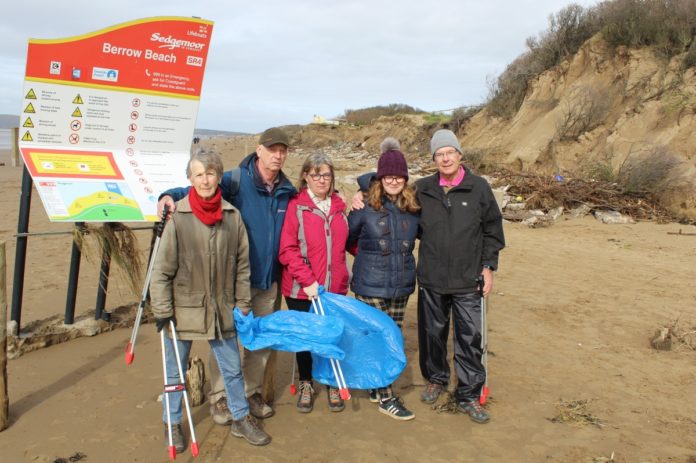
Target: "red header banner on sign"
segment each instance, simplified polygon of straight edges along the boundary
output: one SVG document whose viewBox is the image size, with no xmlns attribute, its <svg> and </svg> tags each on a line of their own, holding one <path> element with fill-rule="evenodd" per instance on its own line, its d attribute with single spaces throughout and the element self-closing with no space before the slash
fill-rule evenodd
<svg viewBox="0 0 696 463">
<path fill-rule="evenodd" d="M 106 28 L 92 33 L 61 39 L 33 39 L 29 41 L 26 80 L 45 81 L 73 85 L 162 94 L 170 94 L 193 98 L 200 97 L 204 72 L 213 26 L 211 21 L 194 18 L 166 17 L 157 17 L 138 20 Z"/>
</svg>

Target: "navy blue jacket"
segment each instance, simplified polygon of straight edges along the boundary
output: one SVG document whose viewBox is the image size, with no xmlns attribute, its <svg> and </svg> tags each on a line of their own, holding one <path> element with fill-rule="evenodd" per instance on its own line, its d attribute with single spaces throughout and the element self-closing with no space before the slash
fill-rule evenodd
<svg viewBox="0 0 696 463">
<path fill-rule="evenodd" d="M 407 296 L 414 292 L 416 279 L 416 264 L 413 252 L 418 231 L 419 215 L 400 211 L 391 201 L 383 198 L 383 210 L 377 211 L 367 204 L 363 209 L 353 211 L 348 215 L 349 233 L 348 249 L 357 242 L 357 254 L 354 261 L 351 289 L 357 295 L 390 299 Z"/>
<path fill-rule="evenodd" d="M 241 173 L 238 191 L 234 186 L 230 170 L 224 173 L 220 183 L 223 198 L 239 209 L 246 228 L 249 241 L 250 281 L 251 287 L 264 290 L 270 288 L 273 282 L 279 282 L 281 269 L 278 258 L 280 235 L 289 199 L 297 193 L 295 188 L 281 171 L 279 175 L 279 182 L 270 194 L 265 187 L 256 167 L 257 154 L 253 152 L 240 162 Z M 165 191 L 161 196 L 167 195 L 178 201 L 188 194 L 188 188 L 175 188 Z"/>
</svg>

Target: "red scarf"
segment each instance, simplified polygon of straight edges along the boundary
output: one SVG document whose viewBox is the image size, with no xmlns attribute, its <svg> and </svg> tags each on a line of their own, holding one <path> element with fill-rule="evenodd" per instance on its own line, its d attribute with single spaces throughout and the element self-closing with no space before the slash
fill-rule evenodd
<svg viewBox="0 0 696 463">
<path fill-rule="evenodd" d="M 191 207 L 193 213 L 200 221 L 209 226 L 212 226 L 222 220 L 221 191 L 219 187 L 216 190 L 215 194 L 209 199 L 205 199 L 199 196 L 194 187 L 191 187 L 188 194 Z"/>
</svg>

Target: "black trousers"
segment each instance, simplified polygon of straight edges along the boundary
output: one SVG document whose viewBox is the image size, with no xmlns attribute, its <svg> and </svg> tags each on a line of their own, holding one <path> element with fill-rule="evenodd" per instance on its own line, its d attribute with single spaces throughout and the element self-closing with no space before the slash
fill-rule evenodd
<svg viewBox="0 0 696 463">
<path fill-rule="evenodd" d="M 296 352 L 296 358 L 299 376 L 299 381 L 312 381 L 312 359 L 310 351 Z M 292 310 L 304 312 L 311 312 L 311 301 L 302 299 L 291 298 L 286 296 L 285 299 L 289 310 Z"/>
<path fill-rule="evenodd" d="M 477 400 L 485 380 L 485 372 L 482 361 L 481 308 L 480 294 L 476 292 L 461 294 L 441 294 L 435 291 L 420 287 L 418 298 L 418 331 L 420 368 L 423 376 L 427 381 L 448 387 L 450 376 L 447 348 L 450 323 L 450 312 L 454 327 L 454 356 L 455 372 L 458 380 L 455 395 L 456 400 Z"/>
</svg>

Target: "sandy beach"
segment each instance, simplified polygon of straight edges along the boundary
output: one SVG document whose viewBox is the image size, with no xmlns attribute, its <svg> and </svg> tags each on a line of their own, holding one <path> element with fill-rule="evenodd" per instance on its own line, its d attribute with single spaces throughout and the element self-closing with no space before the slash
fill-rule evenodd
<svg viewBox="0 0 696 463">
<path fill-rule="evenodd" d="M 410 299 L 404 327 L 408 364 L 395 387 L 417 419 L 400 423 L 379 413 L 364 391 L 355 391 L 343 413 L 329 413 L 323 389 L 311 414 L 298 414 L 288 388 L 291 365 L 289 353 L 278 354 L 274 416 L 262 423 L 274 442 L 260 449 L 229 435 L 227 428 L 212 424 L 206 405 L 195 408 L 193 415 L 201 453 L 194 461 L 188 452 L 178 456 L 177 461 L 322 462 L 609 462 L 696 463 L 696 352 L 675 341 L 672 351 L 655 351 L 648 341 L 658 327 L 678 321 L 693 328 L 696 324 L 696 237 L 669 233 L 696 231 L 695 227 L 676 224 L 603 225 L 591 217 L 571 219 L 564 216 L 550 228 L 532 229 L 515 223 L 505 224 L 507 247 L 503 252 L 489 305 L 490 424 L 478 425 L 462 414 L 436 411 L 418 400 L 424 382 L 417 367 L 416 296 Z M 85 337 L 29 353 L 8 363 L 11 426 L 0 434 L 2 462 L 51 462 L 72 456 L 86 462 L 168 462 L 162 431 L 161 406 L 156 400 L 162 388 L 159 340 L 151 323 L 141 327 L 134 365 L 125 366 L 123 352 L 131 330 L 120 329 L 93 337 Z M 70 236 L 30 237 L 22 323 L 63 313 L 70 251 Z M 12 284 L 20 168 L 0 167 L 0 224 L 0 240 L 7 241 L 8 286 Z M 97 259 L 82 264 L 77 314 L 93 309 L 99 264 Z M 108 308 L 137 301 L 117 268 L 109 285 Z M 33 196 L 30 231 L 70 230 L 71 224 L 49 224 L 38 197 Z M 561 401 L 586 401 L 588 425 L 579 420 L 558 422 Z M 230 148 L 225 157 L 226 168 L 233 167 L 243 151 Z M 148 251 L 149 231 L 137 232 L 143 252 Z M 302 159 L 290 157 L 287 170 L 294 173 Z M 207 346 L 197 342 L 193 351 L 206 359 Z M 339 175 L 354 174 L 344 168 Z"/>
</svg>

